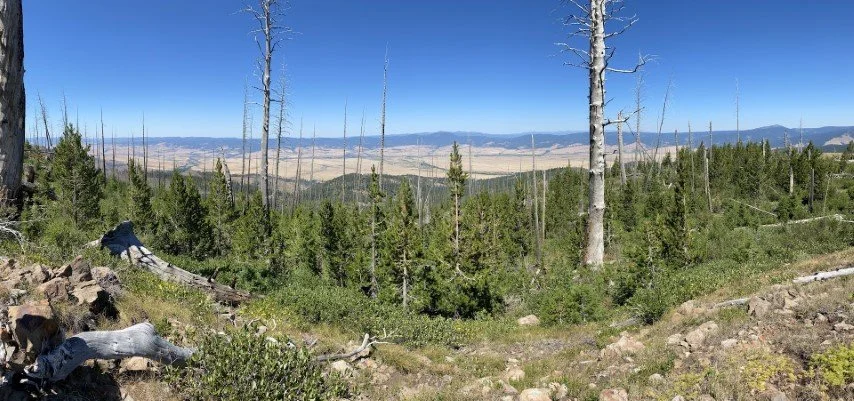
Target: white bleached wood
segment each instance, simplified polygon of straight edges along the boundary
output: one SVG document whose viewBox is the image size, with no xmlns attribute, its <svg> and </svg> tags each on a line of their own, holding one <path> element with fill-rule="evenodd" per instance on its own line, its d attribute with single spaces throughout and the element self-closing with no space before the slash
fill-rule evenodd
<svg viewBox="0 0 854 401">
<path fill-rule="evenodd" d="M 119 255 L 139 267 L 143 268 L 156 275 L 163 280 L 177 283 L 198 289 L 209 294 L 217 301 L 230 304 L 238 304 L 249 299 L 249 294 L 215 282 L 204 277 L 189 272 L 162 260 L 145 247 L 136 236 L 133 230 L 133 223 L 129 221 L 124 221 L 115 228 L 107 232 L 101 239 L 91 242 L 88 246 L 99 246 L 108 248 L 113 255 Z"/>
<path fill-rule="evenodd" d="M 25 372 L 29 377 L 53 382 L 63 380 L 75 369 L 87 360 L 94 359 L 112 360 L 133 357 L 144 357 L 165 364 L 183 363 L 192 355 L 193 351 L 189 349 L 176 346 L 158 335 L 150 323 L 145 322 L 118 331 L 96 331 L 80 333 L 65 340 L 60 346 L 46 354 L 39 356 L 35 363 L 25 368 Z"/>
<path fill-rule="evenodd" d="M 798 277 L 793 279 L 793 283 L 797 284 L 801 284 L 829 279 L 846 276 L 854 274 L 854 267 L 846 267 L 844 268 L 837 268 L 836 270 L 824 272 L 820 272 L 807 276 Z"/>
</svg>

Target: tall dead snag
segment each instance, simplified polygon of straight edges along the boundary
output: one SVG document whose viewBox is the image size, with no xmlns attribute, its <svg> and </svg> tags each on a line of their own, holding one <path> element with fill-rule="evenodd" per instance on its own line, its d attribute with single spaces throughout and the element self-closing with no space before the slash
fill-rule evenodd
<svg viewBox="0 0 854 401">
<path fill-rule="evenodd" d="M 380 147 L 379 185 L 381 192 L 383 188 L 383 178 L 384 156 L 385 139 L 386 119 L 387 85 L 388 66 L 389 62 L 387 48 L 384 63 L 383 88 L 381 111 Z"/>
<path fill-rule="evenodd" d="M 624 145 L 623 140 L 623 133 L 622 129 L 623 125 L 622 118 L 622 111 L 618 113 L 617 131 L 618 147 L 618 154 L 620 170 L 620 174 L 621 186 L 625 186 L 627 181 L 626 174 L 623 149 Z"/>
<path fill-rule="evenodd" d="M 292 200 L 291 213 L 294 211 L 300 199 L 300 185 L 301 173 L 302 151 L 303 129 L 303 122 L 302 117 L 300 121 L 299 139 L 297 151 L 297 162 L 295 174 L 293 194 Z"/>
<path fill-rule="evenodd" d="M 100 114 L 101 136 L 101 148 L 102 170 L 102 174 L 106 182 L 106 174 L 107 170 L 106 165 L 105 139 L 104 131 L 103 112 L 102 108 Z"/>
<path fill-rule="evenodd" d="M 24 81 L 24 48 L 22 0 L 0 0 L 0 202 L 8 202 L 17 198 L 20 189 L 23 170 L 26 107 Z"/>
<path fill-rule="evenodd" d="M 248 82 L 245 82 L 244 87 L 244 104 L 242 124 L 242 151 L 241 172 L 240 191 L 242 192 L 248 183 L 247 177 L 246 156 L 246 151 L 248 128 L 249 101 L 248 94 Z"/>
<path fill-rule="evenodd" d="M 356 204 L 357 208 L 360 208 L 362 185 L 362 167 L 362 156 L 363 144 L 365 128 L 365 111 L 363 108 L 363 112 L 361 121 L 360 136 L 357 155 L 357 163 Z"/>
<path fill-rule="evenodd" d="M 608 64 L 614 53 L 614 48 L 606 47 L 606 40 L 621 34 L 637 22 L 637 18 L 616 16 L 625 8 L 623 0 L 590 0 L 589 5 L 585 6 L 573 0 L 581 15 L 570 15 L 564 23 L 575 31 L 569 35 L 575 37 L 582 37 L 588 40 L 589 46 L 587 51 L 564 44 L 559 44 L 565 51 L 572 52 L 579 60 L 567 64 L 588 70 L 589 86 L 589 122 L 590 144 L 589 169 L 589 199 L 586 238 L 585 264 L 597 269 L 602 265 L 604 257 L 604 214 L 606 205 L 605 198 L 605 166 L 604 141 L 605 127 L 615 122 L 605 118 L 605 80 L 606 72 L 633 73 L 646 63 L 647 58 L 642 56 L 633 69 L 625 70 L 610 68 Z M 618 22 L 623 24 L 622 28 L 606 34 L 606 26 L 607 22 Z"/>
<path fill-rule="evenodd" d="M 343 152 L 342 156 L 343 164 L 341 186 L 341 203 L 343 204 L 345 200 L 346 186 L 346 161 L 347 139 L 347 110 L 348 102 L 345 98 L 344 117 L 343 140 Z"/>
<path fill-rule="evenodd" d="M 88 244 L 88 246 L 108 248 L 112 255 L 120 256 L 136 266 L 149 271 L 163 280 L 170 281 L 203 291 L 209 294 L 217 301 L 229 304 L 238 304 L 249 299 L 249 294 L 215 282 L 212 280 L 189 272 L 160 259 L 144 246 L 136 236 L 133 229 L 133 222 L 125 221 L 106 233 L 99 239 Z"/>
<path fill-rule="evenodd" d="M 535 145 L 534 135 L 532 132 L 531 137 L 532 174 L 532 192 L 533 198 L 532 202 L 534 209 L 534 229 L 536 249 L 536 264 L 538 271 L 542 266 L 542 243 L 540 235 L 540 226 L 539 203 L 538 190 Z"/>
<path fill-rule="evenodd" d="M 274 208 L 278 206 L 280 188 L 279 184 L 280 176 L 280 169 L 281 153 L 282 137 L 285 125 L 286 113 L 285 115 L 286 101 L 286 84 L 284 70 L 283 72 L 280 82 L 279 105 L 279 112 L 277 124 L 277 145 L 275 167 L 275 174 L 273 194 L 273 206 Z"/>
<path fill-rule="evenodd" d="M 48 115 L 46 106 L 43 100 L 38 93 L 38 100 L 41 111 L 41 115 L 45 131 L 46 147 L 47 150 L 50 151 L 52 147 L 52 142 L 50 134 L 50 126 L 48 122 Z"/>
<path fill-rule="evenodd" d="M 269 138 L 271 93 L 271 71 L 273 54 L 281 43 L 281 34 L 289 30 L 278 23 L 283 14 L 278 0 L 259 0 L 260 11 L 248 5 L 243 11 L 252 16 L 260 27 L 254 33 L 263 35 L 263 39 L 255 39 L 263 62 L 259 61 L 258 69 L 261 73 L 261 89 L 263 96 L 263 110 L 261 140 L 261 161 L 260 166 L 261 180 L 260 185 L 265 213 L 269 213 L 270 206 L 268 144 Z"/>
</svg>

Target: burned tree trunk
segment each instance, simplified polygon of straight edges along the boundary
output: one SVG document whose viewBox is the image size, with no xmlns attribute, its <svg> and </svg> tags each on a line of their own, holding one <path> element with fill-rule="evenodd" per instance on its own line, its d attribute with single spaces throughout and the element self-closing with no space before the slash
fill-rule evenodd
<svg viewBox="0 0 854 401">
<path fill-rule="evenodd" d="M 23 165 L 25 134 L 25 106 L 26 108 L 24 81 L 24 50 L 22 0 L 0 0 L 0 204 L 6 203 L 17 198 L 20 189 Z"/>
<path fill-rule="evenodd" d="M 166 281 L 170 281 L 203 291 L 211 295 L 216 301 L 229 304 L 238 304 L 249 299 L 251 294 L 214 282 L 210 279 L 188 272 L 161 259 L 155 255 L 142 244 L 133 231 L 133 222 L 125 221 L 106 233 L 98 240 L 91 242 L 90 246 L 107 247 L 113 255 L 118 255 L 127 260 L 136 266 L 145 269 Z"/>
</svg>

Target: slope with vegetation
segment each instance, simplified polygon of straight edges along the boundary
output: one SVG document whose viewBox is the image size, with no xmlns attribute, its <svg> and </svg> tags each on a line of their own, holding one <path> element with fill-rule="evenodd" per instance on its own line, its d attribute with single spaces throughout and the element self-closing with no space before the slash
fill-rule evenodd
<svg viewBox="0 0 854 401">
<path fill-rule="evenodd" d="M 621 386 L 642 398 L 714 396 L 744 398 L 774 386 L 793 397 L 802 391 L 839 392 L 838 383 L 849 383 L 847 337 L 844 306 L 822 313 L 830 322 L 819 326 L 807 305 L 820 297 L 810 290 L 782 303 L 780 319 L 794 318 L 802 329 L 828 341 L 800 354 L 774 347 L 737 366 L 754 369 L 751 391 L 721 389 L 724 357 L 704 348 L 682 350 L 661 344 L 665 335 L 688 332 L 707 319 L 716 322 L 715 336 L 730 335 L 740 344 L 791 322 L 769 318 L 755 320 L 737 309 L 716 309 L 674 324 L 670 311 L 690 299 L 721 300 L 760 293 L 794 275 L 851 263 L 850 247 L 854 244 L 854 181 L 851 164 L 823 154 L 812 145 L 802 149 L 772 149 L 766 142 L 682 149 L 658 163 L 627 164 L 629 180 L 621 186 L 618 163 L 607 170 L 606 191 L 611 203 L 605 214 L 606 264 L 595 271 L 581 265 L 585 219 L 585 174 L 573 168 L 556 171 L 544 184 L 540 172 L 519 176 L 512 191 L 483 187 L 473 193 L 457 152 L 451 156 L 447 187 L 451 189 L 443 202 L 425 204 L 422 189 L 405 178 L 389 197 L 376 176 L 365 178 L 365 203 L 343 202 L 336 197 L 265 209 L 259 193 L 246 196 L 230 187 L 226 174 L 219 167 L 210 181 L 176 173 L 160 185 L 152 185 L 143 167 L 133 166 L 128 181 L 105 177 L 83 144 L 75 127 L 69 126 L 52 153 L 28 145 L 26 162 L 35 169 L 34 191 L 24 204 L 19 226 L 27 241 L 4 241 L 4 254 L 57 267 L 80 253 L 117 271 L 127 291 L 117 297 L 117 320 L 101 320 L 86 329 L 115 329 L 146 319 L 173 341 L 198 349 L 186 368 L 145 376 L 138 385 L 155 398 L 232 399 L 250 394 L 259 399 L 279 399 L 284 392 L 314 399 L 349 395 L 373 399 L 396 397 L 467 399 L 513 396 L 513 388 L 531 387 L 572 398 L 597 398 L 604 387 Z M 203 295 L 157 279 L 83 246 L 126 218 L 134 222 L 140 239 L 164 260 L 217 282 L 250 291 L 256 297 L 234 309 L 213 304 Z M 310 354 L 339 352 L 367 332 L 376 344 L 370 358 L 330 365 L 339 373 L 329 377 Z M 620 337 L 612 322 L 642 325 L 625 336 L 645 344 L 648 351 L 614 359 L 606 346 Z M 539 327 L 517 326 L 518 317 L 536 314 Z M 848 281 L 827 284 L 841 303 Z M 233 366 L 259 366 L 255 375 L 246 377 Z M 656 387 L 645 380 L 657 372 L 666 385 Z M 737 326 L 746 331 L 741 337 L 726 330 Z M 235 382 L 233 389 L 207 384 Z"/>
</svg>

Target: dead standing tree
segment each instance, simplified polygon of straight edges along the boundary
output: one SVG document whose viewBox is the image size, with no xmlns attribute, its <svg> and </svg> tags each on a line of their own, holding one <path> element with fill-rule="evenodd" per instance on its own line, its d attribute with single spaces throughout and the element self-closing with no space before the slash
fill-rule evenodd
<svg viewBox="0 0 854 401">
<path fill-rule="evenodd" d="M 0 189 L 0 205 L 8 201 L 16 199 L 20 188 L 23 168 L 25 133 L 25 107 L 24 68 L 23 64 L 24 54 L 22 0 L 0 0 Z"/>
<path fill-rule="evenodd" d="M 261 132 L 261 162 L 260 166 L 261 174 L 260 186 L 265 213 L 268 214 L 270 206 L 268 144 L 270 123 L 271 87 L 272 56 L 280 45 L 282 40 L 290 30 L 279 23 L 285 14 L 280 0 L 259 0 L 260 11 L 248 5 L 243 11 L 251 15 L 260 27 L 252 32 L 256 35 L 255 41 L 261 56 L 258 62 L 258 69 L 261 73 L 261 85 L 260 89 L 263 95 L 263 112 Z M 263 39 L 258 39 L 257 34 L 263 35 Z"/>
<path fill-rule="evenodd" d="M 565 24 L 573 29 L 569 37 L 584 37 L 590 42 L 587 51 L 562 43 L 557 44 L 565 51 L 573 53 L 579 60 L 566 64 L 586 69 L 588 73 L 589 83 L 589 130 L 590 136 L 588 220 L 586 234 L 585 264 L 597 268 L 603 264 L 604 250 L 605 172 L 604 135 L 606 126 L 617 122 L 605 118 L 605 80 L 606 72 L 624 73 L 634 73 L 647 62 L 647 57 L 642 56 L 633 69 L 616 69 L 609 66 L 609 62 L 613 56 L 615 48 L 605 46 L 607 40 L 623 33 L 638 21 L 637 17 L 621 17 L 617 15 L 624 9 L 624 0 L 590 0 L 586 6 L 575 0 L 569 0 L 580 11 L 580 15 L 571 15 L 565 19 Z M 606 33 L 606 26 L 608 22 L 623 24 L 618 30 Z"/>
</svg>

